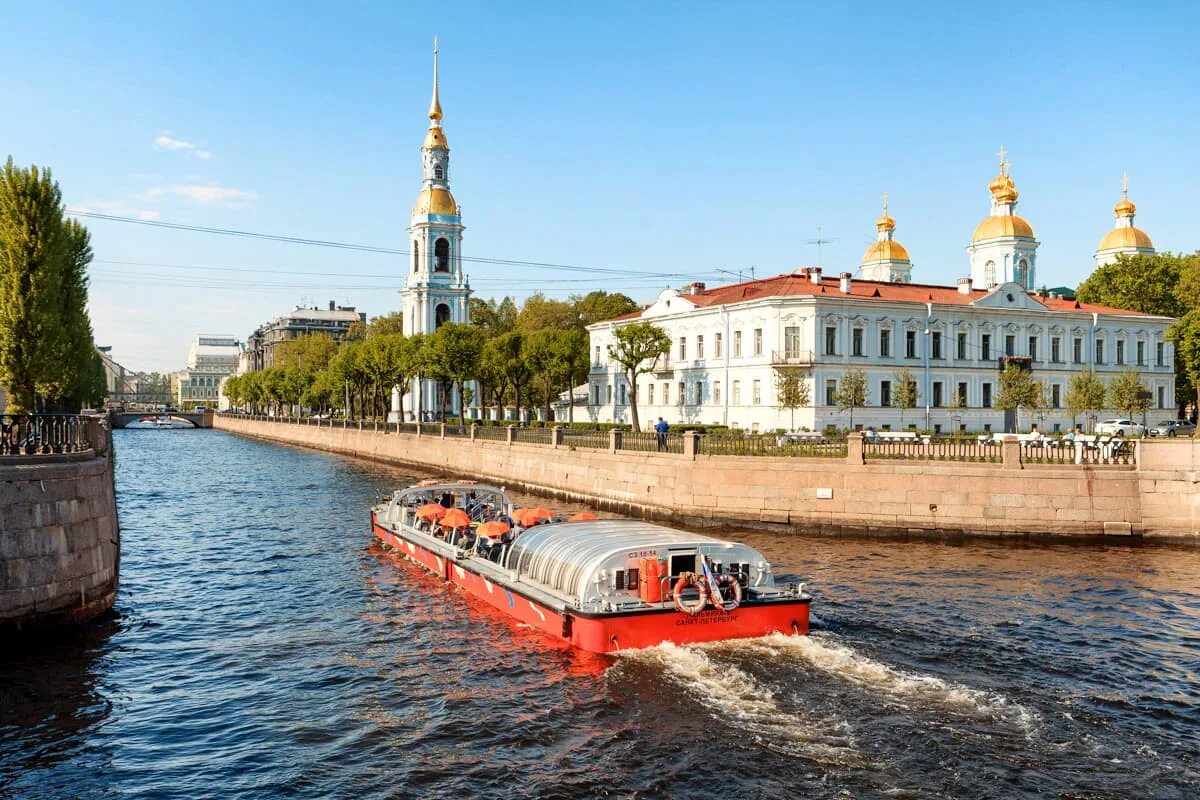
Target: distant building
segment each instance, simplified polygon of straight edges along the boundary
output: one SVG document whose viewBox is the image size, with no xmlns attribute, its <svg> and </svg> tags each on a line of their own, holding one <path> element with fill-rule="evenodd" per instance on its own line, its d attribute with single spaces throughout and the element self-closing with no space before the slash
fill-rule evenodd
<svg viewBox="0 0 1200 800">
<path fill-rule="evenodd" d="M 235 370 L 240 373 L 261 370 L 271 366 L 275 357 L 274 349 L 280 344 L 310 334 L 328 334 L 335 342 L 341 340 L 353 324 L 366 321 L 366 314 L 356 311 L 355 307 L 338 306 L 331 300 L 326 308 L 297 306 L 294 310 L 256 329 L 247 339 L 244 359 L 240 365 L 235 363 Z"/>
<path fill-rule="evenodd" d="M 133 402 L 136 398 L 138 391 L 138 376 L 115 361 L 111 354 L 112 346 L 96 346 L 104 368 L 107 395 L 109 402 Z"/>
<path fill-rule="evenodd" d="M 221 380 L 236 371 L 242 350 L 242 343 L 232 336 L 214 335 L 199 335 L 189 348 L 187 367 L 172 376 L 172 387 L 180 407 L 186 404 L 216 405 Z"/>
</svg>

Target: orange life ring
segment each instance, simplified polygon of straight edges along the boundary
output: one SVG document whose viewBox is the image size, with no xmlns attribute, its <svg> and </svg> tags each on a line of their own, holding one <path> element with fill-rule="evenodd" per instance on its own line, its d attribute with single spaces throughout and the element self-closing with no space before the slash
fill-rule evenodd
<svg viewBox="0 0 1200 800">
<path fill-rule="evenodd" d="M 695 615 L 702 611 L 709 601 L 709 593 L 705 582 L 701 581 L 695 573 L 686 572 L 681 574 L 673 589 L 673 598 L 675 607 L 680 611 L 691 615 Z M 688 586 L 696 586 L 699 592 L 698 599 L 691 603 L 684 603 L 682 599 L 682 593 Z"/>
<path fill-rule="evenodd" d="M 717 583 L 718 587 L 715 597 L 709 597 L 714 606 L 726 612 L 731 612 L 739 606 L 743 597 L 742 588 L 736 576 L 731 574 L 722 574 L 717 576 Z M 726 601 L 720 587 L 732 587 L 733 599 Z"/>
</svg>

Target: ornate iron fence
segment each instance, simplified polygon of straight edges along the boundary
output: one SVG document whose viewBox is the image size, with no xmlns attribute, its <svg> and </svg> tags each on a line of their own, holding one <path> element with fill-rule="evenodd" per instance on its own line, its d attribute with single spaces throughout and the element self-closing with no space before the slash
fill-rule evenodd
<svg viewBox="0 0 1200 800">
<path fill-rule="evenodd" d="M 710 455 L 764 456 L 797 457 L 845 458 L 847 454 L 847 444 L 844 438 L 817 438 L 810 440 L 795 440 L 771 435 L 749 434 L 705 434 L 700 436 L 698 444 L 698 452 Z"/>
<path fill-rule="evenodd" d="M 0 415 L 0 456 L 45 455 L 83 452 L 93 447 L 89 437 L 89 418 L 77 415 L 57 414 L 22 414 L 18 415 Z"/>
<path fill-rule="evenodd" d="M 621 449 L 627 451 L 656 452 L 660 451 L 681 454 L 683 453 L 683 439 L 681 435 L 669 433 L 665 436 L 664 446 L 660 448 L 658 442 L 658 435 L 654 432 L 640 432 L 624 431 L 622 435 Z"/>
<path fill-rule="evenodd" d="M 607 449 L 611 440 L 608 431 L 568 429 L 563 430 L 563 446 L 582 448 Z"/>
<path fill-rule="evenodd" d="M 999 463 L 1003 459 L 1000 444 L 997 440 L 960 437 L 923 437 L 908 439 L 875 437 L 864 439 L 864 459 L 927 460 L 990 463 Z"/>
</svg>

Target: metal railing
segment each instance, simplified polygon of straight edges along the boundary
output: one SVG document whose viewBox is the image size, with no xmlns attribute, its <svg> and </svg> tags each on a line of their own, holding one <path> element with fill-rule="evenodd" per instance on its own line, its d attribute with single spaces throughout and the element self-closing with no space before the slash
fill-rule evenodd
<svg viewBox="0 0 1200 800">
<path fill-rule="evenodd" d="M 682 435 L 668 433 L 661 448 L 658 441 L 658 434 L 654 432 L 641 432 L 623 431 L 621 437 L 621 450 L 647 452 L 667 452 L 680 454 L 684 452 Z"/>
<path fill-rule="evenodd" d="M 563 429 L 563 446 L 599 449 L 608 449 L 611 437 L 607 431 L 587 430 Z"/>
<path fill-rule="evenodd" d="M 494 426 L 478 426 L 476 430 L 476 439 L 480 439 L 498 441 L 507 441 L 508 436 L 506 427 Z"/>
<path fill-rule="evenodd" d="M 926 437 L 910 439 L 897 439 L 884 437 L 864 438 L 864 459 L 930 460 L 987 463 L 1001 463 L 1002 457 L 999 441 L 991 440 L 981 441 L 977 438 L 957 437 Z"/>
<path fill-rule="evenodd" d="M 444 435 L 449 438 L 450 437 L 465 438 L 470 436 L 470 426 L 462 425 L 456 425 L 446 424 L 444 430 Z"/>
<path fill-rule="evenodd" d="M 25 456 L 76 453 L 87 451 L 93 447 L 89 434 L 93 419 L 98 422 L 98 418 L 64 414 L 18 414 L 14 415 L 0 415 L 0 456 Z"/>
<path fill-rule="evenodd" d="M 709 455 L 844 458 L 848 455 L 846 439 L 837 437 L 817 439 L 810 441 L 791 441 L 772 435 L 748 434 L 705 434 L 700 436 L 697 448 L 697 452 Z"/>
<path fill-rule="evenodd" d="M 552 444 L 552 437 L 553 433 L 550 428 L 539 428 L 513 427 L 513 441 L 516 442 L 542 444 Z"/>
</svg>

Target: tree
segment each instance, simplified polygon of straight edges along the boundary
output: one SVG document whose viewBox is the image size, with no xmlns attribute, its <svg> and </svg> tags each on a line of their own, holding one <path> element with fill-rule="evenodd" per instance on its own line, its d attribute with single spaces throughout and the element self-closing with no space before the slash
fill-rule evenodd
<svg viewBox="0 0 1200 800">
<path fill-rule="evenodd" d="M 1091 416 L 1104 408 L 1106 390 L 1102 381 L 1098 378 L 1092 369 L 1077 375 L 1072 378 L 1068 387 L 1065 399 L 1066 405 L 1072 416 L 1073 420 L 1081 413 Z"/>
<path fill-rule="evenodd" d="M 516 329 L 488 340 L 485 345 L 481 356 L 480 373 L 486 377 L 493 389 L 493 400 L 496 405 L 502 406 L 506 399 L 511 398 L 518 411 L 519 416 L 522 403 L 523 390 L 527 387 L 531 376 L 531 371 L 523 356 L 524 346 L 524 335 Z"/>
<path fill-rule="evenodd" d="M 1147 410 L 1150 406 L 1150 392 L 1140 378 L 1139 372 L 1135 369 L 1128 369 L 1121 372 L 1107 387 L 1106 400 L 1109 407 L 1124 411 L 1128 417 L 1132 418 L 1136 412 Z"/>
<path fill-rule="evenodd" d="M 1005 365 L 1000 377 L 999 388 L 994 401 L 996 407 L 1005 410 L 1013 410 L 1018 412 L 1017 428 L 1020 428 L 1019 412 L 1021 408 L 1035 409 L 1041 401 L 1041 385 L 1034 380 L 1030 371 L 1021 367 L 1017 364 L 1010 362 Z"/>
<path fill-rule="evenodd" d="M 1200 409 L 1200 308 L 1189 312 L 1171 326 L 1167 334 L 1175 344 L 1177 374 L 1185 376 L 1195 389 L 1196 393 L 1194 400 L 1197 409 Z"/>
<path fill-rule="evenodd" d="M 968 407 L 967 398 L 965 392 L 956 387 L 951 397 L 950 407 L 952 408 L 951 417 L 952 421 L 957 424 L 961 424 L 964 414 Z M 957 432 L 957 427 L 953 432 Z"/>
<path fill-rule="evenodd" d="M 838 406 L 839 410 L 850 410 L 850 429 L 854 430 L 854 408 L 865 406 L 867 393 L 865 373 L 860 369 L 852 369 L 843 374 L 834 395 L 834 399 Z"/>
<path fill-rule="evenodd" d="M 575 312 L 570 303 L 546 298 L 540 293 L 535 293 L 528 298 L 522 307 L 517 322 L 519 329 L 527 333 L 544 329 L 564 330 L 574 326 L 576 319 Z"/>
<path fill-rule="evenodd" d="M 630 388 L 630 400 L 632 429 L 636 431 L 640 430 L 637 406 L 637 380 L 640 375 L 649 372 L 653 367 L 654 360 L 670 351 L 671 341 L 665 330 L 648 322 L 636 322 L 615 328 L 613 332 L 615 343 L 608 346 L 608 354 L 622 369 Z"/>
<path fill-rule="evenodd" d="M 403 313 L 399 311 L 376 317 L 367 324 L 367 338 L 391 334 L 403 334 Z"/>
<path fill-rule="evenodd" d="M 788 409 L 791 413 L 790 429 L 795 430 L 794 413 L 797 408 L 808 407 L 811 403 L 811 392 L 803 370 L 798 368 L 783 367 L 775 370 L 774 380 L 779 409 Z"/>
<path fill-rule="evenodd" d="M 1180 316 L 1186 309 L 1175 288 L 1179 284 L 1185 261 L 1184 257 L 1165 253 L 1150 255 L 1121 255 L 1115 262 L 1099 267 L 1077 288 L 1078 301 L 1146 313 L 1174 317 Z"/>
<path fill-rule="evenodd" d="M 918 400 L 918 391 L 916 381 L 911 371 L 906 368 L 893 373 L 892 405 L 901 410 L 901 428 L 904 428 L 905 412 L 916 407 Z"/>
<path fill-rule="evenodd" d="M 518 309 L 511 298 L 505 297 L 498 302 L 494 299 L 486 301 L 472 296 L 468 302 L 469 316 L 472 325 L 478 326 L 484 330 L 488 339 L 512 331 L 517 326 Z"/>
<path fill-rule="evenodd" d="M 460 323 L 445 323 L 430 336 L 426 353 L 426 357 L 431 365 L 431 371 L 440 379 L 457 388 L 460 400 L 460 415 L 462 411 L 465 383 L 477 375 L 485 339 L 483 332 L 476 326 Z M 445 419 L 445 408 L 442 407 L 442 418 Z M 443 392 L 443 406 L 445 397 Z"/>
<path fill-rule="evenodd" d="M 572 295 L 569 302 L 573 305 L 578 326 L 582 329 L 588 325 L 612 319 L 637 310 L 641 307 L 627 296 L 620 293 L 609 293 L 600 289 L 583 296 L 577 295 Z"/>
<path fill-rule="evenodd" d="M 565 386 L 570 390 L 572 364 L 571 349 L 575 343 L 572 338 L 575 331 L 569 330 L 542 329 L 527 335 L 524 344 L 524 353 L 533 375 L 535 385 L 541 389 L 546 419 L 551 420 L 551 401 Z"/>
</svg>

